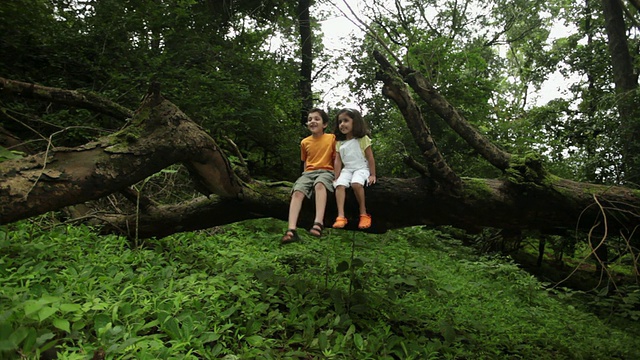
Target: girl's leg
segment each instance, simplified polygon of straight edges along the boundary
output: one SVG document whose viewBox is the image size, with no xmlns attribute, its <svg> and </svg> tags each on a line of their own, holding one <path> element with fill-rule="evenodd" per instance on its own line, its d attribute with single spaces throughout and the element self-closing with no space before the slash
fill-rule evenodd
<svg viewBox="0 0 640 360">
<path fill-rule="evenodd" d="M 346 194 L 346 187 L 341 185 L 336 187 L 335 192 L 337 208 L 338 213 L 338 217 L 345 217 L 344 209 Z"/>
<path fill-rule="evenodd" d="M 335 190 L 336 201 L 338 213 L 338 215 L 332 227 L 341 229 L 345 227 L 348 222 L 345 216 L 344 209 L 346 194 L 346 187 L 342 185 L 338 185 Z"/>
<path fill-rule="evenodd" d="M 359 214 L 362 215 L 367 214 L 365 200 L 365 192 L 364 187 L 362 184 L 356 183 L 351 183 L 353 190 L 359 206 Z"/>
<path fill-rule="evenodd" d="M 359 218 L 358 229 L 366 229 L 371 227 L 371 217 L 366 211 L 364 186 L 358 183 L 351 183 L 352 187 L 357 200 L 358 201 L 360 217 Z"/>
</svg>

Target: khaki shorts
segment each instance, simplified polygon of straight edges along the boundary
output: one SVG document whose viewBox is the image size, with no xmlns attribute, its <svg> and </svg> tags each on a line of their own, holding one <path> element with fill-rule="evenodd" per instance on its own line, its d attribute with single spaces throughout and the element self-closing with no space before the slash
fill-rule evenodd
<svg viewBox="0 0 640 360">
<path fill-rule="evenodd" d="M 331 192 L 333 192 L 333 185 L 334 175 L 333 171 L 325 170 L 313 170 L 311 171 L 303 172 L 301 176 L 297 179 L 291 191 L 292 194 L 295 191 L 299 191 L 303 193 L 307 198 L 311 198 L 314 188 L 317 183 L 321 183 Z"/>
</svg>

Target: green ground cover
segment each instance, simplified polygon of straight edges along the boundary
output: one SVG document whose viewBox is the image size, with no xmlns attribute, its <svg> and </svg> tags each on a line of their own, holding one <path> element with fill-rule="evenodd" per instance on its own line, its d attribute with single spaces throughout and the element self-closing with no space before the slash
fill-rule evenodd
<svg viewBox="0 0 640 360">
<path fill-rule="evenodd" d="M 119 359 L 562 359 L 640 359 L 640 327 L 633 315 L 635 310 L 608 303 L 609 317 L 597 316 L 583 293 L 549 288 L 508 259 L 482 256 L 434 231 L 413 227 L 378 235 L 328 229 L 321 240 L 302 233 L 302 242 L 281 246 L 278 241 L 285 224 L 271 219 L 244 222 L 197 233 L 184 233 L 157 240 L 148 240 L 135 249 L 125 238 L 99 235 L 85 227 L 64 226 L 43 231 L 29 221 L 0 227 L 0 358 Z"/>
</svg>

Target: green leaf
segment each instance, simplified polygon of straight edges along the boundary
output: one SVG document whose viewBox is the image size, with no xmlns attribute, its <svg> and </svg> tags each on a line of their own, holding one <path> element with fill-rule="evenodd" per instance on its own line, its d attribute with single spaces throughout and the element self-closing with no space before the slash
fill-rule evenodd
<svg viewBox="0 0 640 360">
<path fill-rule="evenodd" d="M 364 266 L 364 263 L 362 259 L 358 258 L 354 258 L 351 265 L 352 268 L 356 268 Z"/>
<path fill-rule="evenodd" d="M 224 319 L 228 318 L 229 317 L 234 313 L 236 312 L 238 308 L 234 306 L 229 308 L 220 314 L 220 316 Z"/>
<path fill-rule="evenodd" d="M 40 310 L 44 305 L 43 304 L 33 300 L 27 300 L 29 301 L 25 302 L 24 307 L 25 316 L 29 318 L 34 320 L 38 320 L 38 313 Z"/>
<path fill-rule="evenodd" d="M 39 321 L 43 321 L 50 317 L 52 315 L 56 313 L 57 309 L 49 306 L 44 306 L 38 313 L 38 319 Z"/>
<path fill-rule="evenodd" d="M 74 321 L 73 325 L 72 326 L 72 330 L 74 331 L 78 331 L 82 329 L 86 326 L 86 322 L 81 320 L 79 321 Z"/>
<path fill-rule="evenodd" d="M 68 303 L 64 303 L 66 304 L 61 304 L 59 308 L 60 309 L 62 313 L 66 313 L 79 311 L 83 308 L 80 305 L 76 304 Z"/>
<path fill-rule="evenodd" d="M 412 286 L 416 286 L 417 285 L 416 278 L 415 276 L 408 276 L 404 278 L 403 281 L 406 285 Z"/>
<path fill-rule="evenodd" d="M 110 322 L 110 317 L 106 315 L 102 314 L 97 314 L 94 318 L 94 330 L 98 333 L 100 329 L 101 329 L 107 326 Z"/>
<path fill-rule="evenodd" d="M 0 324 L 0 339 L 7 339 L 13 332 L 14 331 L 12 326 L 11 323 L 7 322 L 3 322 L 1 323 Z"/>
<path fill-rule="evenodd" d="M 11 351 L 16 349 L 17 347 L 17 345 L 11 341 L 7 339 L 8 340 L 0 340 L 0 352 L 3 351 Z"/>
<path fill-rule="evenodd" d="M 37 301 L 44 304 L 49 304 L 54 303 L 60 301 L 60 298 L 58 297 L 45 294 Z"/>
<path fill-rule="evenodd" d="M 346 261 L 341 261 L 337 266 L 336 271 L 339 272 L 344 272 L 348 270 L 349 268 L 349 263 Z"/>
<path fill-rule="evenodd" d="M 450 324 L 446 322 L 442 322 L 440 325 L 441 331 L 441 333 L 447 343 L 451 343 L 455 341 L 456 339 L 456 333 L 454 327 Z"/>
<path fill-rule="evenodd" d="M 57 318 L 52 321 L 52 322 L 55 327 L 68 333 L 72 332 L 71 331 L 70 328 L 70 323 L 68 320 L 59 318 Z"/>
<path fill-rule="evenodd" d="M 328 348 L 328 339 L 327 334 L 323 331 L 319 333 L 318 338 L 318 342 L 319 348 L 322 352 L 323 351 Z"/>
<path fill-rule="evenodd" d="M 264 338 L 261 336 L 257 335 L 253 335 L 245 338 L 248 344 L 255 347 L 260 346 L 264 343 Z"/>
<path fill-rule="evenodd" d="M 24 341 L 22 345 L 22 349 L 27 352 L 30 352 L 36 350 L 37 333 L 36 329 L 32 327 L 30 329 L 29 327 L 29 332 L 27 337 Z"/>
<path fill-rule="evenodd" d="M 200 336 L 199 340 L 204 344 L 217 341 L 221 336 L 222 335 L 212 332 L 205 332 Z"/>
<path fill-rule="evenodd" d="M 0 146 L 0 162 L 7 160 L 12 160 L 21 158 L 22 156 L 17 153 L 7 149 L 4 147 Z"/>
<path fill-rule="evenodd" d="M 36 343 L 37 345 L 41 345 L 45 343 L 46 341 L 51 339 L 55 337 L 55 334 L 51 332 L 48 332 L 41 335 L 37 338 Z M 46 349 L 54 345 L 55 345 L 55 341 L 54 341 L 47 343 L 47 345 L 48 347 L 42 347 L 44 348 L 40 350 L 46 350 Z M 53 343 L 53 345 L 49 345 L 52 343 Z"/>
<path fill-rule="evenodd" d="M 19 345 L 27 336 L 29 332 L 29 328 L 25 327 L 20 327 L 11 334 L 8 339 L 11 342 L 16 345 Z"/>
<path fill-rule="evenodd" d="M 364 341 L 361 334 L 359 333 L 355 333 L 354 336 L 354 343 L 357 349 L 359 350 L 363 350 L 364 346 Z"/>
<path fill-rule="evenodd" d="M 179 324 L 177 319 L 171 316 L 164 321 L 163 326 L 166 332 L 170 335 L 172 339 L 179 339 L 182 337 L 182 333 L 181 333 Z"/>
</svg>

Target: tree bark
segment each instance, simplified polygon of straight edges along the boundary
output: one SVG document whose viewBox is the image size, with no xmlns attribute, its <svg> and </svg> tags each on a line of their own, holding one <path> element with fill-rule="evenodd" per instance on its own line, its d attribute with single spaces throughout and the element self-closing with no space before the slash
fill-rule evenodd
<svg viewBox="0 0 640 360">
<path fill-rule="evenodd" d="M 431 191 L 428 178 L 403 179 L 381 178 L 377 184 L 366 189 L 367 207 L 373 216 L 373 225 L 369 232 L 382 233 L 391 229 L 420 225 L 449 225 L 475 233 L 485 227 L 490 227 L 508 230 L 537 230 L 543 233 L 556 234 L 581 230 L 601 234 L 607 231 L 611 234 L 624 233 L 628 235 L 639 222 L 637 210 L 640 205 L 640 199 L 635 191 L 624 188 L 585 184 L 557 178 L 546 187 L 524 189 L 505 180 L 495 179 L 462 179 L 461 193 L 457 196 L 443 189 Z M 103 228 L 106 233 L 117 233 L 133 236 L 137 223 L 139 238 L 162 237 L 178 232 L 200 230 L 248 219 L 269 217 L 286 221 L 288 213 L 290 186 L 276 186 L 256 181 L 244 187 L 242 198 L 203 197 L 183 203 L 155 208 L 148 213 L 101 216 L 99 221 L 107 226 Z M 299 223 L 302 228 L 310 228 L 314 217 L 314 201 L 305 199 Z M 350 220 L 346 230 L 356 230 L 357 220 L 357 204 L 352 193 L 348 192 L 347 203 L 347 216 Z M 329 197 L 325 227 L 336 215 L 334 198 Z"/>
<path fill-rule="evenodd" d="M 183 162 L 189 167 L 204 193 L 213 193 L 227 197 L 241 196 L 242 186 L 232 170 L 228 161 L 212 138 L 171 103 L 156 94 L 147 97 L 132 121 L 132 125 L 119 132 L 76 148 L 52 148 L 46 152 L 15 160 L 0 162 L 0 224 L 4 224 L 68 206 L 100 198 L 123 189 L 144 179 L 175 163 Z"/>
<path fill-rule="evenodd" d="M 634 72 L 633 63 L 627 43 L 626 31 L 621 0 L 602 0 L 602 4 L 605 21 L 605 27 L 608 38 L 608 46 L 611 57 L 613 74 L 616 91 L 618 98 L 617 104 L 620 121 L 620 130 L 622 146 L 622 154 L 626 182 L 640 184 L 640 97 L 637 93 L 638 83 L 638 74 Z"/>
<path fill-rule="evenodd" d="M 394 101 L 400 110 L 416 143 L 420 149 L 428 167 L 430 174 L 435 177 L 438 182 L 450 191 L 457 191 L 461 184 L 460 178 L 455 173 L 449 166 L 437 147 L 431 135 L 429 128 L 426 126 L 419 108 L 415 103 L 409 92 L 408 88 L 401 78 L 398 72 L 394 69 L 386 58 L 376 51 L 374 56 L 381 66 L 382 71 L 378 73 L 376 77 L 384 83 L 382 90 L 384 95 Z"/>
<path fill-rule="evenodd" d="M 99 112 L 112 117 L 116 119 L 125 120 L 133 116 L 133 112 L 126 108 L 103 97 L 91 92 L 81 91 L 65 90 L 12 80 L 0 77 L 0 92 L 7 92 L 19 96 L 39 100 L 50 101 L 62 104 L 80 107 Z"/>
<path fill-rule="evenodd" d="M 300 78 L 299 89 L 302 101 L 301 116 L 301 125 L 306 124 L 307 120 L 308 111 L 313 108 L 312 87 L 313 48 L 313 42 L 309 8 L 311 4 L 311 0 L 298 0 L 298 19 L 300 36 L 301 56 Z"/>
<path fill-rule="evenodd" d="M 462 138 L 476 151 L 489 161 L 492 165 L 501 170 L 506 170 L 509 166 L 511 155 L 500 149 L 488 139 L 474 128 L 434 87 L 422 74 L 406 68 L 402 73 L 405 80 L 418 95 L 423 100 L 439 113 L 437 114 Z"/>
</svg>

